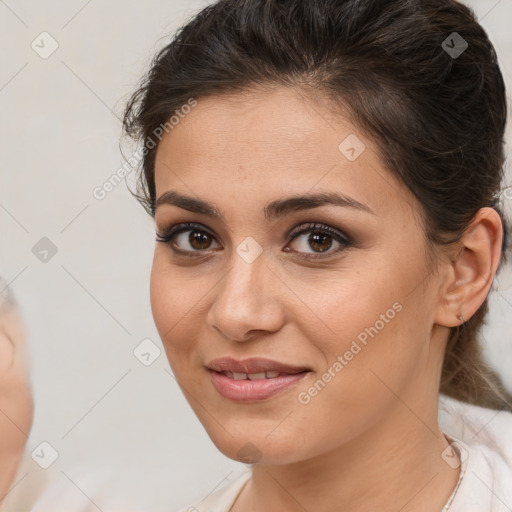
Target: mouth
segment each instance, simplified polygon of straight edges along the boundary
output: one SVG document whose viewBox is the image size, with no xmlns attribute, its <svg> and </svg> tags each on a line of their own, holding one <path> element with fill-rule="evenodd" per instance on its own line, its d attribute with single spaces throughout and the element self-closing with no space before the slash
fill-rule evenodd
<svg viewBox="0 0 512 512">
<path fill-rule="evenodd" d="M 234 380 L 251 380 L 272 379 L 281 376 L 289 375 L 289 374 L 276 371 L 266 371 L 264 372 L 251 373 L 235 372 L 218 372 Z"/>
<path fill-rule="evenodd" d="M 207 367 L 210 372 L 213 386 L 221 396 L 231 401 L 241 403 L 252 403 L 267 400 L 293 387 L 311 371 L 309 368 L 287 364 L 263 358 L 254 358 L 243 360 L 238 360 L 231 358 L 220 358 L 210 362 Z"/>
</svg>

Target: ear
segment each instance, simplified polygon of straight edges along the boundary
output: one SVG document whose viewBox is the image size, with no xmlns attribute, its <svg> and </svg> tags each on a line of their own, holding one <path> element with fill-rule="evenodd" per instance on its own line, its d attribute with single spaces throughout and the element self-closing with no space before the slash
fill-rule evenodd
<svg viewBox="0 0 512 512">
<path fill-rule="evenodd" d="M 500 215 L 492 208 L 487 207 L 479 209 L 461 240 L 456 244 L 456 253 L 452 255 L 446 269 L 445 277 L 440 290 L 440 301 L 435 317 L 435 322 L 442 326 L 451 327 L 457 326 L 471 318 L 485 300 L 491 287 L 500 260 L 503 234 Z M 462 314 L 462 319 L 458 317 Z"/>
</svg>

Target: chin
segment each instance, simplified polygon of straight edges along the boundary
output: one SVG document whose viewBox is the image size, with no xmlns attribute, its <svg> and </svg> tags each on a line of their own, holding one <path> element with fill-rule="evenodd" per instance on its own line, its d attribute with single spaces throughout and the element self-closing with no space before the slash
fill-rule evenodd
<svg viewBox="0 0 512 512">
<path fill-rule="evenodd" d="M 207 433 L 212 441 L 219 451 L 229 458 L 247 464 L 266 464 L 273 465 L 297 462 L 303 458 L 297 448 L 297 436 L 290 432 L 283 429 L 279 434 L 275 431 L 271 435 L 267 434 L 273 430 L 266 425 L 258 430 L 256 426 L 258 422 L 253 419 L 250 426 L 243 428 L 239 424 L 239 434 L 228 426 L 225 430 L 217 424 L 213 425 L 203 423 Z"/>
</svg>

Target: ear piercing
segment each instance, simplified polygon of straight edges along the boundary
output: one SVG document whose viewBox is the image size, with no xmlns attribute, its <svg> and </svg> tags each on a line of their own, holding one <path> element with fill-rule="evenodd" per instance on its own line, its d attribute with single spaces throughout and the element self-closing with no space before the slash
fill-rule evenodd
<svg viewBox="0 0 512 512">
<path fill-rule="evenodd" d="M 464 319 L 462 314 L 458 314 L 457 316 L 458 320 L 462 323 L 464 323 Z"/>
</svg>

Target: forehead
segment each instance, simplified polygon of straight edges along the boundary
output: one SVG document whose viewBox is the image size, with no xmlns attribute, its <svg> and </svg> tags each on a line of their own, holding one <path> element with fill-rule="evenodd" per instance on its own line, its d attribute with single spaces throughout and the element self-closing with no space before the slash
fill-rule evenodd
<svg viewBox="0 0 512 512">
<path fill-rule="evenodd" d="M 353 197 L 364 197 L 373 210 L 385 210 L 398 200 L 409 202 L 408 190 L 383 167 L 373 142 L 346 117 L 294 89 L 288 88 L 277 88 L 270 91 L 257 91 L 231 96 L 212 96 L 198 100 L 197 106 L 165 135 L 159 145 L 155 165 L 155 177 L 157 197 L 171 188 L 209 198 L 213 191 L 222 193 L 223 197 L 239 203 L 282 196 L 285 192 L 290 195 L 316 191 L 335 190 Z M 354 153 L 347 152 L 347 145 L 355 148 L 357 158 L 353 159 Z"/>
<path fill-rule="evenodd" d="M 333 131 L 332 124 L 327 121 L 327 112 L 315 113 L 313 102 L 295 90 L 287 88 L 279 88 L 269 91 L 253 91 L 231 96 L 212 96 L 198 100 L 197 106 L 166 135 L 160 144 L 158 154 L 168 149 L 185 148 L 188 159 L 200 158 L 206 154 L 221 157 L 242 159 L 247 152 L 262 159 L 280 157 L 292 161 L 299 147 L 310 148 L 318 144 L 319 140 L 325 138 L 326 130 Z"/>
</svg>

